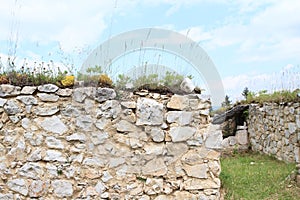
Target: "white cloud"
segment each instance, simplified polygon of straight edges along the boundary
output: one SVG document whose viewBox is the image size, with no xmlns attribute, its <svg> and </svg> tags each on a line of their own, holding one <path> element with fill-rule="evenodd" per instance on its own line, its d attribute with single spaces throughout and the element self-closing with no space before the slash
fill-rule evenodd
<svg viewBox="0 0 300 200">
<path fill-rule="evenodd" d="M 223 78 L 223 82 L 225 93 L 231 96 L 234 101 L 239 100 L 243 98 L 241 94 L 244 88 L 248 87 L 250 91 L 258 92 L 265 89 L 270 92 L 281 90 L 290 90 L 292 91 L 300 87 L 300 67 L 290 64 L 285 65 L 280 71 L 269 74 L 266 73 L 262 74 L 255 73 L 249 74 L 242 74 L 235 76 L 230 76 Z"/>
<path fill-rule="evenodd" d="M 254 3 L 254 1 L 247 0 L 245 1 L 238 1 L 239 13 L 244 13 L 239 15 L 229 17 L 230 20 L 224 19 L 224 24 L 210 30 L 206 30 L 202 27 L 192 27 L 191 30 L 202 30 L 190 35 L 191 38 L 195 40 L 201 40 L 201 35 L 207 35 L 209 40 L 202 45 L 207 49 L 213 50 L 222 47 L 229 47 L 235 45 L 237 45 L 239 49 L 238 56 L 239 61 L 246 62 L 252 62 L 276 60 L 283 59 L 294 58 L 300 56 L 300 36 L 300 20 L 300 1 L 289 0 L 285 1 L 276 1 L 272 0 L 260 1 L 256 1 L 262 3 Z M 257 9 L 253 14 L 246 13 L 253 10 Z M 264 9 L 258 9 L 259 7 L 263 7 L 264 4 Z"/>
</svg>

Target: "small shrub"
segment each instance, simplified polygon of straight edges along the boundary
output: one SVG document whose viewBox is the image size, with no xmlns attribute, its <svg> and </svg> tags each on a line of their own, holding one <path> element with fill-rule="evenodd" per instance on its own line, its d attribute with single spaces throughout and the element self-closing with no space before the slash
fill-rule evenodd
<svg viewBox="0 0 300 200">
<path fill-rule="evenodd" d="M 113 83 L 109 76 L 105 74 L 101 74 L 99 77 L 99 78 L 98 82 L 99 86 L 104 87 L 113 87 Z"/>
<path fill-rule="evenodd" d="M 61 84 L 65 87 L 70 87 L 74 85 L 75 77 L 70 75 L 69 76 L 65 76 L 63 80 L 61 80 Z"/>
</svg>

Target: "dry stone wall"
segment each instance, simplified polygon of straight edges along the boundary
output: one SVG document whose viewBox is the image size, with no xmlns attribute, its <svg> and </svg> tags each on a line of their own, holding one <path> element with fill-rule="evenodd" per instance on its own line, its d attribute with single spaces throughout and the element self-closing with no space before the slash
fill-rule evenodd
<svg viewBox="0 0 300 200">
<path fill-rule="evenodd" d="M 290 103 L 284 104 L 270 103 L 266 103 L 262 106 L 256 105 L 250 105 L 249 110 L 248 128 L 249 136 L 251 147 L 254 151 L 259 151 L 271 155 L 275 156 L 277 159 L 290 162 L 295 162 L 300 163 L 300 149 L 299 151 L 300 143 L 300 108 L 299 103 Z"/>
<path fill-rule="evenodd" d="M 116 93 L 113 89 L 88 87 L 72 89 L 60 89 L 50 84 L 37 87 L 26 87 L 22 88 L 9 85 L 0 85 L 0 199 L 127 199 L 159 200 L 178 199 L 219 199 L 220 195 L 219 188 L 220 161 L 219 161 L 222 138 L 221 132 L 211 125 L 209 116 L 210 100 L 200 95 L 171 96 L 145 92 L 134 93 Z"/>
</svg>

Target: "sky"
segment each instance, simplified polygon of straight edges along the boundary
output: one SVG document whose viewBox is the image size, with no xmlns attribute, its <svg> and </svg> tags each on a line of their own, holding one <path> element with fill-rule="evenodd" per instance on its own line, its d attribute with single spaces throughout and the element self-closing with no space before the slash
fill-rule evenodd
<svg viewBox="0 0 300 200">
<path fill-rule="evenodd" d="M 75 68 L 79 68 L 90 53 L 103 42 L 119 34 L 129 31 L 142 28 L 160 28 L 175 31 L 187 36 L 199 44 L 212 60 L 222 80 L 225 92 L 233 102 L 242 98 L 241 94 L 244 87 L 248 87 L 251 91 L 288 89 L 292 90 L 300 87 L 300 11 L 300 0 L 294 0 L 161 0 L 63 0 L 0 0 L 0 49 L 1 61 L 5 64 L 7 56 L 16 57 L 16 63 L 22 63 L 26 57 L 26 62 L 39 61 L 61 63 L 74 64 Z"/>
</svg>

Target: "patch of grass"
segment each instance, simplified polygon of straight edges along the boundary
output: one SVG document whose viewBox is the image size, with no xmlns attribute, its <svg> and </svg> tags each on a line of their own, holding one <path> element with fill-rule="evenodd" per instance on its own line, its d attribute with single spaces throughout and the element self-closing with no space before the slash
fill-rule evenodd
<svg viewBox="0 0 300 200">
<path fill-rule="evenodd" d="M 300 199 L 300 188 L 295 186 L 292 181 L 288 180 L 287 178 L 295 169 L 295 164 L 291 163 L 288 164 L 277 160 L 275 158 L 263 155 L 252 153 L 245 153 L 243 154 L 237 154 L 221 158 L 221 165 L 222 171 L 220 177 L 222 183 L 222 187 L 225 191 L 225 200 L 228 199 L 258 200 L 263 199 L 282 199 L 287 200 Z"/>
</svg>

